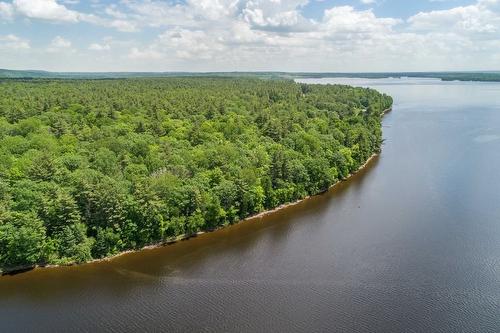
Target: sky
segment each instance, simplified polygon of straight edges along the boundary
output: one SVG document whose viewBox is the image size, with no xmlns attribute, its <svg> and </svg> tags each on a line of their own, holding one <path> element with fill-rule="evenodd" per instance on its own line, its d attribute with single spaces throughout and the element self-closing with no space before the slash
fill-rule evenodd
<svg viewBox="0 0 500 333">
<path fill-rule="evenodd" d="M 344 72 L 500 70 L 500 0 L 86 0 L 0 0 L 0 68 L 60 71 L 285 71 Z"/>
</svg>

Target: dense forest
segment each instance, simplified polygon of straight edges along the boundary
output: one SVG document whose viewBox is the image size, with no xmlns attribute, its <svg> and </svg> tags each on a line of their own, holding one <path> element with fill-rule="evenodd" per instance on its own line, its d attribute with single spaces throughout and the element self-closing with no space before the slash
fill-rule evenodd
<svg viewBox="0 0 500 333">
<path fill-rule="evenodd" d="M 392 99 L 373 90 L 334 85 L 304 85 L 292 81 L 224 78 L 150 78 L 144 79 L 94 80 L 0 80 L 0 270 L 32 265 L 79 263 L 160 242 L 181 235 L 228 225 L 256 213 L 321 192 L 356 169 L 381 147 L 381 113 L 392 105 Z"/>
</svg>

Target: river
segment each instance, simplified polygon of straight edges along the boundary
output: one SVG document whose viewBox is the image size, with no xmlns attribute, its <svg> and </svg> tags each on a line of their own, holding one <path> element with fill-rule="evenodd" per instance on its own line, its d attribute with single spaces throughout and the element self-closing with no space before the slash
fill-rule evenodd
<svg viewBox="0 0 500 333">
<path fill-rule="evenodd" d="M 162 248 L 124 255 L 111 261 L 71 267 L 43 269 L 0 278 L 0 331 L 108 331 L 125 332 L 130 331 L 281 332 L 500 332 L 500 83 L 443 82 L 429 79 L 390 79 L 374 80 L 352 79 L 310 79 L 303 82 L 331 83 L 336 82 L 371 87 L 391 95 L 395 101 L 393 111 L 383 119 L 384 139 L 383 152 L 362 171 L 331 191 L 270 215 Z"/>
</svg>

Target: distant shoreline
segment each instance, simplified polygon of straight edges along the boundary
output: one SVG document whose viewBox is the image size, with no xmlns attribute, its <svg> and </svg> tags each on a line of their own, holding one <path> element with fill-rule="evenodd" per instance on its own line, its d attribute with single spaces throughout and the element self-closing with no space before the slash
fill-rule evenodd
<svg viewBox="0 0 500 333">
<path fill-rule="evenodd" d="M 145 250 L 159 248 L 174 244 L 180 241 L 186 240 L 211 232 L 215 232 L 234 225 L 247 221 L 258 219 L 296 205 L 310 198 L 321 195 L 330 191 L 343 182 L 348 180 L 362 170 L 376 157 L 380 155 L 380 152 L 376 152 L 371 155 L 360 167 L 343 179 L 339 180 L 326 189 L 326 190 L 313 195 L 309 195 L 296 201 L 280 205 L 274 208 L 244 218 L 233 224 L 226 226 L 222 226 L 212 230 L 199 231 L 192 234 L 183 234 L 176 237 L 169 238 L 161 242 L 145 246 L 139 249 L 129 250 L 123 251 L 111 256 L 92 260 L 81 263 L 59 264 L 37 265 L 18 267 L 8 270 L 0 272 L 0 276 L 7 275 L 11 275 L 39 268 L 51 268 L 75 266 L 101 262 L 110 261 L 127 254 L 139 252 Z M 392 107 L 391 107 L 381 112 L 381 117 L 392 111 Z"/>
<path fill-rule="evenodd" d="M 0 80 L 29 80 L 50 79 L 73 80 L 131 79 L 136 78 L 154 78 L 189 77 L 215 77 L 222 78 L 227 77 L 271 79 L 308 79 L 331 78 L 352 78 L 373 79 L 396 78 L 429 78 L 440 79 L 443 81 L 464 81 L 487 82 L 500 82 L 500 71 L 447 71 L 425 72 L 317 72 L 297 72 L 265 71 L 243 72 L 236 71 L 230 72 L 186 72 L 182 71 L 176 72 L 54 72 L 39 70 L 18 70 L 0 69 Z"/>
</svg>

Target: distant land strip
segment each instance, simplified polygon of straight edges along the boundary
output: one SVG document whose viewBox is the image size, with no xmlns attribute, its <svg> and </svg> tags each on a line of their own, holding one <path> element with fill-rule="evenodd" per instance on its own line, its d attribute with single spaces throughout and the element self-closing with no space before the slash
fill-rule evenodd
<svg viewBox="0 0 500 333">
<path fill-rule="evenodd" d="M 109 79 L 132 78 L 173 77 L 251 77 L 266 79 L 286 79 L 309 78 L 364 78 L 368 79 L 399 78 L 407 77 L 412 78 L 431 78 L 440 79 L 444 81 L 469 81 L 500 82 L 500 71 L 448 72 L 373 72 L 343 73 L 335 72 L 331 73 L 305 72 L 265 72 L 261 71 L 257 72 L 53 72 L 37 70 L 18 70 L 0 69 L 0 79 Z"/>
</svg>

